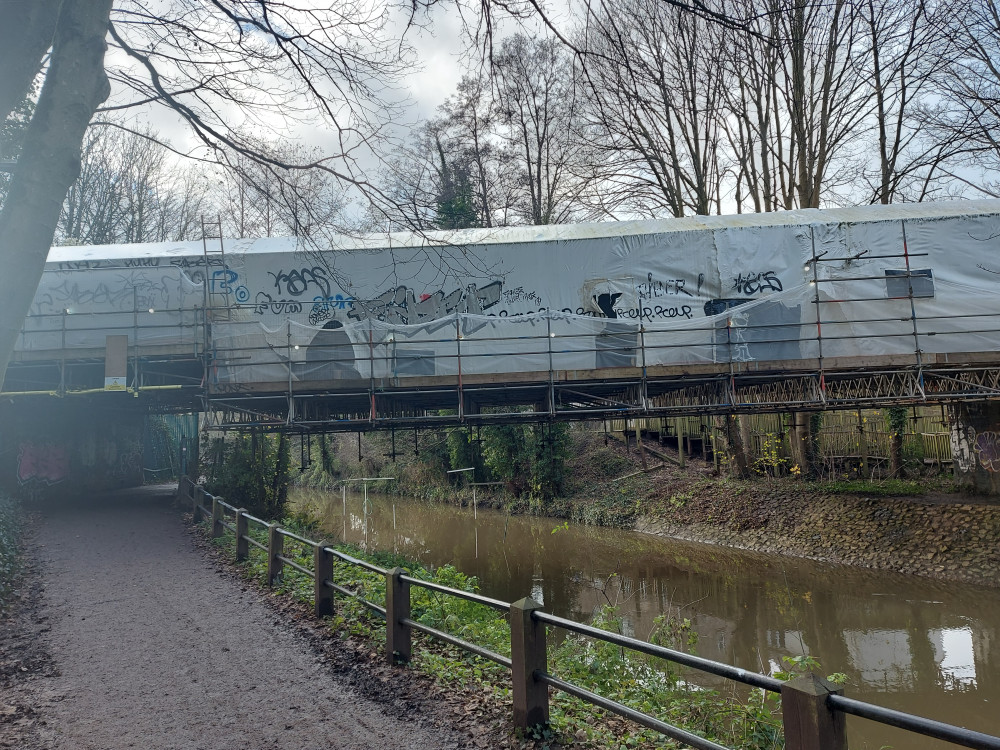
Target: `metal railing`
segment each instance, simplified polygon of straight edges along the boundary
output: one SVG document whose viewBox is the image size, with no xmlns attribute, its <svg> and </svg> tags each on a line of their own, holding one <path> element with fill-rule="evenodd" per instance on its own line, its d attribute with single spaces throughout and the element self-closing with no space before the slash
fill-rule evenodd
<svg viewBox="0 0 1000 750">
<path fill-rule="evenodd" d="M 195 523 L 209 519 L 212 538 L 221 537 L 227 529 L 236 535 L 236 561 L 246 560 L 251 545 L 267 552 L 267 585 L 273 586 L 286 565 L 314 579 L 314 611 L 318 617 L 334 614 L 334 593 L 355 598 L 364 606 L 386 618 L 385 656 L 389 664 L 405 664 L 411 660 L 414 630 L 510 669 L 513 719 L 515 726 L 524 729 L 548 722 L 550 686 L 699 750 L 730 750 L 724 746 L 548 673 L 547 625 L 768 692 L 779 694 L 786 750 L 847 750 L 846 718 L 848 714 L 961 746 L 981 750 L 1000 750 L 998 737 L 846 697 L 842 687 L 810 674 L 787 681 L 593 627 L 547 613 L 540 604 L 529 598 L 510 603 L 413 577 L 402 568 L 385 569 L 252 516 L 184 477 L 178 487 L 178 498 L 193 510 Z M 511 634 L 511 658 L 411 619 L 410 589 L 412 585 L 478 604 L 508 614 Z M 381 606 L 332 581 L 334 559 L 386 577 L 385 607 Z M 314 567 L 310 570 L 284 554 L 284 540 L 288 538 L 314 550 Z M 268 545 L 258 542 L 249 533 L 250 522 L 268 529 Z M 234 524 L 226 521 L 226 513 L 233 514 Z"/>
</svg>

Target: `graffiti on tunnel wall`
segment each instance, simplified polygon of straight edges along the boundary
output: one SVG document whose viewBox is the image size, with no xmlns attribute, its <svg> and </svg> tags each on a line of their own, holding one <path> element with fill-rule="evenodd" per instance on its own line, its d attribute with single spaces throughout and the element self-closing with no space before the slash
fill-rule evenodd
<svg viewBox="0 0 1000 750">
<path fill-rule="evenodd" d="M 21 485 L 25 484 L 34 480 L 47 484 L 54 484 L 65 480 L 69 475 L 70 465 L 69 454 L 65 445 L 50 443 L 38 443 L 31 441 L 26 441 L 20 445 L 18 453 L 17 480 Z"/>
<path fill-rule="evenodd" d="M 976 433 L 973 448 L 981 466 L 989 472 L 1000 472 L 1000 432 L 988 431 Z"/>
</svg>

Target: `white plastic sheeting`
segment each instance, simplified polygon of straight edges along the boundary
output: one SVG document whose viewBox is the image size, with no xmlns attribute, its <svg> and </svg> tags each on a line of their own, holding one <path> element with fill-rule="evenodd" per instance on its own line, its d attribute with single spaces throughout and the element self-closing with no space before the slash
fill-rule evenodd
<svg viewBox="0 0 1000 750">
<path fill-rule="evenodd" d="M 684 219 L 650 222 L 466 231 L 433 237 L 395 236 L 322 251 L 298 245 L 294 239 L 227 240 L 225 257 L 204 255 L 201 243 L 54 249 L 19 346 L 24 351 L 103 346 L 105 334 L 128 333 L 132 344 L 196 346 L 203 340 L 202 306 L 227 309 L 212 316 L 213 380 L 219 384 L 294 381 L 322 382 L 466 374 L 487 374 L 850 357 L 911 356 L 995 350 L 1000 346 L 1000 253 L 1000 200 Z"/>
</svg>

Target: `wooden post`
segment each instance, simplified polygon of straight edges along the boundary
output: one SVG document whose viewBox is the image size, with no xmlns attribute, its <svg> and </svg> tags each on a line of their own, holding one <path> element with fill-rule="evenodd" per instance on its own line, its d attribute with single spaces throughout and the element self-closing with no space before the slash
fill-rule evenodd
<svg viewBox="0 0 1000 750">
<path fill-rule="evenodd" d="M 859 409 L 857 412 L 857 427 L 859 438 L 860 465 L 861 473 L 865 478 L 870 478 L 869 467 L 869 451 L 868 438 L 865 431 L 863 412 Z"/>
<path fill-rule="evenodd" d="M 536 679 L 535 672 L 547 672 L 547 658 L 545 626 L 532 617 L 533 612 L 543 607 L 529 597 L 510 604 L 513 717 L 515 727 L 523 729 L 547 723 L 549 719 L 548 686 Z"/>
<path fill-rule="evenodd" d="M 199 496 L 202 491 L 199 487 L 194 487 L 191 492 L 192 506 L 193 522 L 197 524 L 202 522 L 203 518 L 203 514 L 200 497 Z"/>
<path fill-rule="evenodd" d="M 412 654 L 411 628 L 401 621 L 410 617 L 410 584 L 402 578 L 408 572 L 400 566 L 387 571 L 386 588 L 386 657 L 389 665 L 408 663 Z"/>
<path fill-rule="evenodd" d="M 279 533 L 280 525 L 276 523 L 273 523 L 268 526 L 268 552 L 267 585 L 272 586 L 281 576 L 283 568 L 283 563 L 279 558 L 283 553 L 283 543 L 284 537 Z"/>
<path fill-rule="evenodd" d="M 235 521 L 236 535 L 236 561 L 241 562 L 246 560 L 249 554 L 249 543 L 247 539 L 249 529 L 249 525 L 245 509 L 241 508 L 236 511 Z"/>
<path fill-rule="evenodd" d="M 811 674 L 801 676 L 783 684 L 781 691 L 781 706 L 786 750 L 847 750 L 845 714 L 828 709 L 826 702 L 829 695 L 844 693 L 842 688 L 815 675 Z"/>
<path fill-rule="evenodd" d="M 326 581 L 332 579 L 334 554 L 322 543 L 315 545 L 314 558 L 314 605 L 316 617 L 333 616 L 334 610 L 333 590 L 326 585 Z"/>
<path fill-rule="evenodd" d="M 224 532 L 224 528 L 222 525 L 222 508 L 220 502 L 220 498 L 213 496 L 212 501 L 212 524 L 211 537 L 214 539 L 222 536 Z"/>
<path fill-rule="evenodd" d="M 679 462 L 678 464 L 680 468 L 685 468 L 686 462 L 684 439 L 685 434 L 684 425 L 686 418 L 682 417 L 678 417 L 675 421 L 675 430 L 677 435 L 678 455 Z"/>
</svg>

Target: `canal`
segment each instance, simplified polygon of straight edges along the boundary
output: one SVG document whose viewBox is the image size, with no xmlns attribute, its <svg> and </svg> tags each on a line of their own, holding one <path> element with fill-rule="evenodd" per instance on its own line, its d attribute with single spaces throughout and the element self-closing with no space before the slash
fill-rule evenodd
<svg viewBox="0 0 1000 750">
<path fill-rule="evenodd" d="M 691 619 L 698 634 L 698 655 L 762 672 L 782 667 L 782 658 L 808 654 L 819 660 L 825 673 L 840 672 L 847 674 L 846 692 L 852 697 L 1000 736 L 1000 590 L 664 539 L 629 531 L 567 524 L 557 519 L 506 515 L 488 510 L 422 503 L 390 496 L 346 494 L 297 490 L 292 499 L 298 508 L 308 507 L 334 537 L 370 550 L 392 551 L 433 567 L 449 564 L 479 579 L 482 593 L 510 602 L 530 594 L 554 614 L 586 622 L 601 605 L 615 604 L 624 617 L 629 634 L 646 640 L 658 615 L 668 613 Z M 849 717 L 851 748 L 937 750 L 954 746 Z"/>
</svg>

